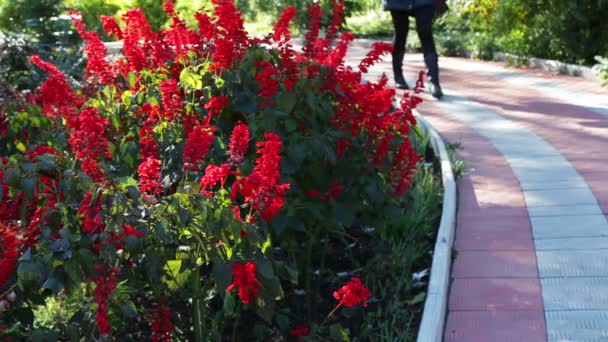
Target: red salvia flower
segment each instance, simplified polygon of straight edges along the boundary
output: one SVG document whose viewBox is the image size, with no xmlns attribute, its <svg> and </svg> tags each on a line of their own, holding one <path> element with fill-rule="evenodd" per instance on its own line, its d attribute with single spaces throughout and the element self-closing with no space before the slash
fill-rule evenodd
<svg viewBox="0 0 608 342">
<path fill-rule="evenodd" d="M 344 64 L 344 59 L 346 55 L 348 49 L 348 45 L 356 38 L 351 32 L 346 31 L 342 33 L 336 47 L 332 51 L 325 59 L 322 63 L 329 66 L 334 69 L 338 68 Z"/>
<path fill-rule="evenodd" d="M 113 36 L 117 38 L 115 39 L 122 40 L 123 38 L 123 34 L 114 17 L 112 16 L 102 15 L 100 18 L 102 23 L 102 27 L 104 30 L 108 35 L 109 36 Z"/>
<path fill-rule="evenodd" d="M 158 182 L 161 176 L 161 161 L 155 157 L 151 156 L 141 162 L 138 168 L 139 181 L 138 184 L 140 191 L 149 194 L 157 194 L 163 192 L 162 183 Z"/>
<path fill-rule="evenodd" d="M 330 183 L 329 189 L 327 191 L 324 195 L 322 199 L 328 202 L 337 198 L 340 196 L 344 188 L 344 186 L 340 181 L 336 179 L 332 179 Z"/>
<path fill-rule="evenodd" d="M 105 46 L 95 31 L 86 31 L 86 26 L 82 18 L 82 14 L 76 11 L 68 11 L 73 24 L 79 34 L 87 44 L 84 50 L 88 58 L 85 69 L 85 77 L 96 77 L 104 84 L 111 84 L 115 78 L 112 72 L 112 68 L 106 57 L 106 50 Z"/>
<path fill-rule="evenodd" d="M 344 13 L 344 1 L 339 0 L 339 1 L 333 0 L 330 4 L 332 8 L 332 14 L 329 25 L 325 31 L 325 39 L 328 45 L 332 42 L 336 35 L 342 22 L 342 17 Z"/>
<path fill-rule="evenodd" d="M 156 158 L 159 154 L 158 147 L 156 141 L 154 137 L 154 124 L 147 118 L 142 125 L 139 132 L 140 154 L 141 159 L 145 160 L 150 157 L 154 157 Z"/>
<path fill-rule="evenodd" d="M 19 256 L 19 248 L 20 244 L 15 231 L 1 224 L 0 225 L 0 289 L 2 289 L 14 271 L 16 267 Z"/>
<path fill-rule="evenodd" d="M 211 122 L 213 116 L 219 116 L 222 111 L 230 102 L 230 97 L 226 96 L 214 96 L 203 106 L 208 112 L 207 117 L 205 121 L 207 124 Z"/>
<path fill-rule="evenodd" d="M 393 158 L 392 167 L 390 171 L 390 181 L 394 194 L 398 196 L 403 195 L 410 185 L 416 170 L 416 165 L 420 160 L 420 156 L 416 153 L 407 137 L 405 137 L 402 143 L 396 152 Z"/>
<path fill-rule="evenodd" d="M 201 163 L 206 156 L 210 148 L 212 143 L 215 138 L 214 134 L 216 130 L 215 126 L 201 125 L 200 126 L 194 127 L 188 136 L 186 140 L 183 152 L 184 164 L 184 169 L 190 169 L 198 167 L 197 164 Z"/>
<path fill-rule="evenodd" d="M 146 235 L 144 233 L 132 227 L 131 225 L 125 223 L 122 225 L 123 229 L 123 235 L 126 236 L 134 236 L 138 238 L 142 238 Z"/>
<path fill-rule="evenodd" d="M 204 38 L 208 41 L 212 39 L 216 33 L 215 26 L 210 17 L 206 14 L 198 12 L 195 13 L 195 17 L 200 34 Z"/>
<path fill-rule="evenodd" d="M 226 289 L 229 292 L 234 289 L 238 289 L 238 294 L 244 304 L 250 304 L 258 295 L 258 288 L 263 286 L 256 277 L 256 267 L 255 263 L 249 261 L 244 265 L 238 262 L 234 264 L 232 269 L 233 281 Z"/>
<path fill-rule="evenodd" d="M 98 330 L 101 335 L 107 335 L 111 334 L 111 328 L 108 317 L 109 301 L 119 279 L 115 276 L 121 271 L 113 267 L 107 274 L 99 276 L 95 276 L 93 280 L 96 284 L 95 293 L 95 301 L 98 305 L 96 313 L 96 319 Z"/>
<path fill-rule="evenodd" d="M 380 60 L 383 55 L 393 52 L 393 46 L 391 43 L 381 42 L 374 42 L 371 47 L 372 49 L 360 63 L 359 66 L 359 70 L 363 73 L 367 73 L 369 67 L 373 65 Z"/>
<path fill-rule="evenodd" d="M 201 188 L 201 192 L 208 197 L 212 197 L 212 193 L 206 189 L 214 187 L 219 182 L 223 188 L 226 179 L 230 174 L 230 164 L 222 164 L 221 166 L 217 166 L 213 164 L 209 164 L 205 170 L 205 174 L 200 181 Z"/>
<path fill-rule="evenodd" d="M 169 308 L 166 303 L 163 303 L 160 308 L 149 310 L 151 311 L 153 320 L 151 325 L 152 335 L 152 342 L 168 342 L 173 341 L 172 335 L 173 329 L 173 325 L 171 319 L 171 312 Z"/>
<path fill-rule="evenodd" d="M 306 326 L 299 326 L 291 330 L 290 335 L 296 337 L 297 337 L 298 341 L 300 341 L 302 336 L 307 336 L 309 335 L 311 330 L 310 327 Z"/>
<path fill-rule="evenodd" d="M 275 133 L 264 133 L 265 141 L 257 143 L 259 156 L 256 160 L 253 172 L 249 175 L 238 179 L 233 183 L 231 195 L 232 200 L 236 200 L 238 193 L 244 197 L 245 202 L 251 203 L 253 207 L 264 221 L 269 222 L 278 212 L 284 204 L 284 197 L 290 185 L 286 183 L 278 183 L 280 172 L 280 150 L 282 143 L 279 136 Z M 252 217 L 247 217 L 245 221 L 252 221 Z"/>
<path fill-rule="evenodd" d="M 105 229 L 105 224 L 103 220 L 101 204 L 101 195 L 96 196 L 95 203 L 92 202 L 92 191 L 90 190 L 85 193 L 85 194 L 78 210 L 78 215 L 80 216 L 82 224 L 82 232 L 89 234 L 98 234 L 102 233 Z"/>
<path fill-rule="evenodd" d="M 354 276 L 348 283 L 333 293 L 334 298 L 339 301 L 339 305 L 343 305 L 347 307 L 351 307 L 360 304 L 367 308 L 367 301 L 371 295 L 371 291 L 366 287 L 365 287 L 360 279 Z"/>
<path fill-rule="evenodd" d="M 104 158 L 111 158 L 105 127 L 108 123 L 108 119 L 102 119 L 99 115 L 99 110 L 96 108 L 88 107 L 81 111 L 80 114 L 74 117 L 68 118 L 68 125 L 72 128 L 68 142 L 72 148 L 72 150 L 76 157 L 81 163 L 82 169 L 96 182 L 104 184 L 106 182 L 105 175 L 100 166 L 99 162 Z"/>
<path fill-rule="evenodd" d="M 221 70 L 230 68 L 236 60 L 240 60 L 249 44 L 249 40 L 246 32 L 244 28 L 244 21 L 240 13 L 235 6 L 232 0 L 211 0 L 215 7 L 214 13 L 217 19 L 215 23 L 214 52 L 212 57 L 214 62 L 211 66 L 211 70 Z M 199 19 L 199 25 L 201 24 Z"/>
<path fill-rule="evenodd" d="M 241 122 L 239 122 L 235 127 L 232 132 L 229 143 L 229 148 L 228 152 L 229 156 L 228 164 L 234 167 L 238 167 L 243 161 L 248 149 L 250 137 L 249 130 L 247 125 Z"/>
<path fill-rule="evenodd" d="M 76 96 L 70 86 L 65 76 L 56 66 L 51 63 L 43 61 L 38 55 L 33 55 L 29 58 L 31 63 L 48 73 L 49 77 L 37 90 L 38 98 L 39 103 L 43 106 L 43 113 L 51 118 L 56 119 L 60 114 L 60 109 L 64 106 L 69 106 L 75 104 L 76 100 Z"/>
<path fill-rule="evenodd" d="M 163 4 L 163 8 L 166 13 L 167 13 L 168 17 L 175 17 L 176 15 L 174 4 L 172 0 L 166 0 Z"/>
<path fill-rule="evenodd" d="M 266 61 L 258 61 L 254 64 L 256 64 L 257 71 L 254 79 L 258 82 L 259 86 L 258 91 L 258 95 L 261 99 L 260 104 L 262 106 L 271 106 L 275 103 L 271 100 L 277 93 L 279 89 L 279 81 L 277 77 L 277 70 L 270 62 Z"/>
<path fill-rule="evenodd" d="M 161 93 L 162 99 L 162 103 L 165 111 L 164 116 L 166 120 L 171 120 L 177 115 L 181 112 L 183 104 L 182 99 L 182 95 L 181 91 L 178 87 L 177 81 L 173 79 L 168 79 L 160 82 L 159 89 Z"/>
<path fill-rule="evenodd" d="M 294 6 L 288 6 L 282 13 L 279 18 L 275 24 L 274 29 L 274 33 L 273 37 L 276 42 L 282 41 L 286 42 L 291 40 L 291 33 L 289 27 L 290 22 L 292 21 L 296 14 L 296 10 Z"/>
<path fill-rule="evenodd" d="M 305 43 L 303 49 L 306 56 L 310 58 L 314 57 L 315 53 L 314 47 L 319 35 L 321 15 L 322 15 L 322 9 L 319 3 L 315 3 L 307 8 L 308 18 L 309 18 L 308 23 L 307 32 L 305 36 Z"/>
</svg>

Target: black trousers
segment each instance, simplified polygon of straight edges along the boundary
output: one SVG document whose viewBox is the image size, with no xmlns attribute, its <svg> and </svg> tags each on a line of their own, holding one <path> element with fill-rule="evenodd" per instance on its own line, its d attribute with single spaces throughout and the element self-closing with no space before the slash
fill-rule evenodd
<svg viewBox="0 0 608 342">
<path fill-rule="evenodd" d="M 424 6 L 410 11 L 390 11 L 391 14 L 395 33 L 393 42 L 394 46 L 394 50 L 392 55 L 393 61 L 393 68 L 401 68 L 406 46 L 406 42 L 409 29 L 409 16 L 414 17 L 416 21 L 416 30 L 421 42 L 424 60 L 428 70 L 428 74 L 433 82 L 439 82 L 439 78 L 438 57 L 433 36 L 432 23 L 433 25 L 434 10 L 432 6 Z"/>
</svg>

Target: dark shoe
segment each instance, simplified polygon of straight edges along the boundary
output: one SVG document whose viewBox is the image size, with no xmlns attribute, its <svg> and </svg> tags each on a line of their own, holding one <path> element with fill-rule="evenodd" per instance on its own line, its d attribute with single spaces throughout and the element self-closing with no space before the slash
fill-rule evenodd
<svg viewBox="0 0 608 342">
<path fill-rule="evenodd" d="M 407 82 L 406 82 L 402 73 L 395 73 L 395 78 L 396 88 L 401 89 L 409 89 Z"/>
<path fill-rule="evenodd" d="M 394 51 L 392 55 L 392 66 L 394 78 L 396 85 L 397 89 L 409 89 L 409 87 L 403 76 L 402 68 L 404 53 L 404 51 Z"/>
<path fill-rule="evenodd" d="M 430 91 L 433 97 L 440 99 L 443 97 L 443 93 L 441 87 L 438 82 L 431 82 L 430 85 Z"/>
</svg>

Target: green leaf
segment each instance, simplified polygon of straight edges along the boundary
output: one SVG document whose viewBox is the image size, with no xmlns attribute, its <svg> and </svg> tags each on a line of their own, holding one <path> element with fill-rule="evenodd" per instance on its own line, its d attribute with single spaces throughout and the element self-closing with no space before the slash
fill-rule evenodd
<svg viewBox="0 0 608 342">
<path fill-rule="evenodd" d="M 348 333 L 342 326 L 342 325 L 337 323 L 330 326 L 330 337 L 335 341 L 342 341 L 349 342 L 350 340 Z"/>
<path fill-rule="evenodd" d="M 120 304 L 119 307 L 121 311 L 124 316 L 131 319 L 136 318 L 138 314 L 137 309 L 135 305 L 132 301 L 127 301 Z"/>
<path fill-rule="evenodd" d="M 29 201 L 34 200 L 37 181 L 38 180 L 34 177 L 29 177 L 21 180 L 21 186 L 27 200 Z"/>
<path fill-rule="evenodd" d="M 230 292 L 226 291 L 226 293 L 224 299 L 223 311 L 224 313 L 227 317 L 231 317 L 234 315 L 236 306 L 236 301 L 234 297 Z"/>
<path fill-rule="evenodd" d="M 130 72 L 128 75 L 127 80 L 130 88 L 134 88 L 137 80 L 136 81 L 136 77 L 135 72 Z"/>
<path fill-rule="evenodd" d="M 182 287 L 187 281 L 192 271 L 188 269 L 182 270 L 182 260 L 168 260 L 163 268 L 164 272 L 163 282 L 171 289 L 174 290 Z"/>
<path fill-rule="evenodd" d="M 4 175 L 3 182 L 13 187 L 17 187 L 19 184 L 21 176 L 20 175 L 20 170 L 17 168 L 10 168 L 5 171 Z"/>
<path fill-rule="evenodd" d="M 408 305 L 413 306 L 421 303 L 424 302 L 424 301 L 426 297 L 426 293 L 425 292 L 421 292 L 416 295 L 416 296 L 409 300 L 407 302 Z"/>
<path fill-rule="evenodd" d="M 20 283 L 26 287 L 33 286 L 39 286 L 44 278 L 45 270 L 43 266 L 40 262 L 32 261 L 27 261 L 25 262 L 20 262 L 17 271 L 18 278 Z"/>
<path fill-rule="evenodd" d="M 282 93 L 276 97 L 276 109 L 283 112 L 287 113 L 291 113 L 294 108 L 296 104 L 296 94 L 293 92 L 285 92 L 283 93 Z"/>
<path fill-rule="evenodd" d="M 24 152 L 28 149 L 27 148 L 25 144 L 22 143 L 24 142 L 18 142 L 16 146 L 16 147 L 19 151 Z"/>
<path fill-rule="evenodd" d="M 297 128 L 297 121 L 292 118 L 289 118 L 285 120 L 285 127 L 288 132 L 294 132 Z"/>
</svg>

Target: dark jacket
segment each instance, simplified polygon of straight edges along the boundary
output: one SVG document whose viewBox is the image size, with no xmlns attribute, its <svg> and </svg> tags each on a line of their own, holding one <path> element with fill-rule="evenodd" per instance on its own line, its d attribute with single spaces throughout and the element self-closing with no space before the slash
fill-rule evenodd
<svg viewBox="0 0 608 342">
<path fill-rule="evenodd" d="M 409 11 L 419 7 L 428 6 L 433 6 L 433 0 L 384 0 L 384 5 L 387 10 L 398 11 Z"/>
</svg>

